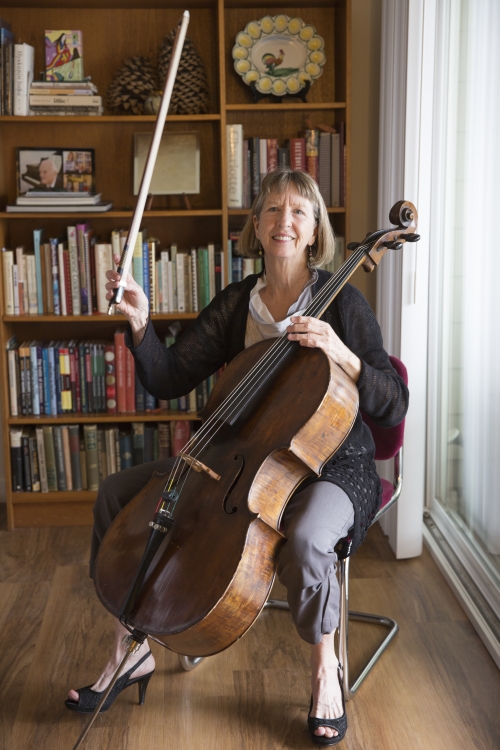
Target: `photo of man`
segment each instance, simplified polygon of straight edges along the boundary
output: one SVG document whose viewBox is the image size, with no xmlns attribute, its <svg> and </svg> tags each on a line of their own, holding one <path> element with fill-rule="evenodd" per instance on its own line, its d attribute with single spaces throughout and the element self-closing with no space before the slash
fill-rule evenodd
<svg viewBox="0 0 500 750">
<path fill-rule="evenodd" d="M 42 191 L 48 191 L 63 190 L 63 179 L 60 173 L 60 166 L 58 166 L 56 161 L 57 157 L 52 157 L 41 160 L 39 167 L 40 186 L 34 189 Z"/>
</svg>

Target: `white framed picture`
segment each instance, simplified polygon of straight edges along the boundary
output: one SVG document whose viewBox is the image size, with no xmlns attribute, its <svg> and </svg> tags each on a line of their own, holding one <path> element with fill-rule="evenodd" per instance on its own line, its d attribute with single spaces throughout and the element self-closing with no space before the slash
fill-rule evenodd
<svg viewBox="0 0 500 750">
<path fill-rule="evenodd" d="M 156 195 L 196 194 L 200 192 L 200 153 L 199 132 L 173 132 L 163 134 L 161 140 L 149 190 L 149 194 Z M 134 133 L 134 195 L 138 195 L 153 133 Z"/>
</svg>

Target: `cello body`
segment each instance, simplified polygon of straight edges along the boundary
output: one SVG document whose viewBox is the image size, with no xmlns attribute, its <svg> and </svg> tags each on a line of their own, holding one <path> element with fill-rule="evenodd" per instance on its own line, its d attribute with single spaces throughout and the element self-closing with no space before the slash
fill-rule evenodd
<svg viewBox="0 0 500 750">
<path fill-rule="evenodd" d="M 178 484 L 182 489 L 175 513 L 175 523 L 153 559 L 127 624 L 156 638 L 173 651 L 193 657 L 214 654 L 230 646 L 248 630 L 264 606 L 274 579 L 277 557 L 284 538 L 279 526 L 288 499 L 305 479 L 318 475 L 326 461 L 334 454 L 349 433 L 358 412 L 358 390 L 349 377 L 319 349 L 299 347 L 283 372 L 277 375 L 258 400 L 232 424 L 222 421 L 209 443 L 196 456 L 216 476 L 187 469 Z M 149 526 L 167 477 L 155 474 L 150 482 L 118 515 L 102 541 L 96 563 L 94 578 L 97 594 L 108 611 L 119 617 L 148 539 Z M 214 388 L 201 416 L 208 419 L 275 341 L 269 339 L 244 350 L 230 364 Z"/>
</svg>

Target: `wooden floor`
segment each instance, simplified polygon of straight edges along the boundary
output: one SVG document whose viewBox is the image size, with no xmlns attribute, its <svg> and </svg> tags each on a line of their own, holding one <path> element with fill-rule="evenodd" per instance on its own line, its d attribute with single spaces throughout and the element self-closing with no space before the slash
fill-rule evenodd
<svg viewBox="0 0 500 750">
<path fill-rule="evenodd" d="M 427 552 L 421 558 L 396 562 L 381 531 L 375 527 L 351 566 L 351 608 L 385 614 L 398 620 L 401 631 L 347 709 L 349 728 L 342 748 L 361 750 L 491 750 L 500 747 L 500 674 Z M 7 532 L 2 521 L 0 539 L 0 750 L 71 750 L 86 720 L 64 709 L 67 688 L 90 684 L 97 675 L 109 647 L 111 619 L 96 600 L 87 572 L 89 528 L 64 528 Z M 135 687 L 121 695 L 110 711 L 99 717 L 86 742 L 86 750 L 186 750 L 253 750 L 313 747 L 305 728 L 309 695 L 307 646 L 297 637 L 287 612 L 265 611 L 245 638 L 226 652 L 206 660 L 192 673 L 181 672 L 176 655 L 153 644 L 158 670 L 150 684 L 145 707 L 138 707 Z M 355 667 L 379 633 L 366 631 L 372 627 L 353 622 L 350 633 L 350 659 Z"/>
</svg>

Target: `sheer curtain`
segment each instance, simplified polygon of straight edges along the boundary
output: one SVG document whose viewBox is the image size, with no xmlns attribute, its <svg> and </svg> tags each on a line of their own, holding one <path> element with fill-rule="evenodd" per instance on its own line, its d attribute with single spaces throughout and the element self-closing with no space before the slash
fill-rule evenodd
<svg viewBox="0 0 500 750">
<path fill-rule="evenodd" d="M 495 226 L 500 217 L 500 3 L 489 0 L 462 0 L 461 37 L 462 54 L 465 61 L 459 101 L 463 100 L 463 173 L 458 185 L 457 198 L 461 203 L 463 222 L 461 243 L 463 258 L 461 355 L 463 366 L 463 429 L 462 433 L 463 469 L 462 501 L 458 509 L 471 530 L 492 554 L 500 555 L 500 282 L 496 272 L 498 265 L 498 249 Z M 462 138 L 457 142 L 461 149 Z"/>
</svg>

